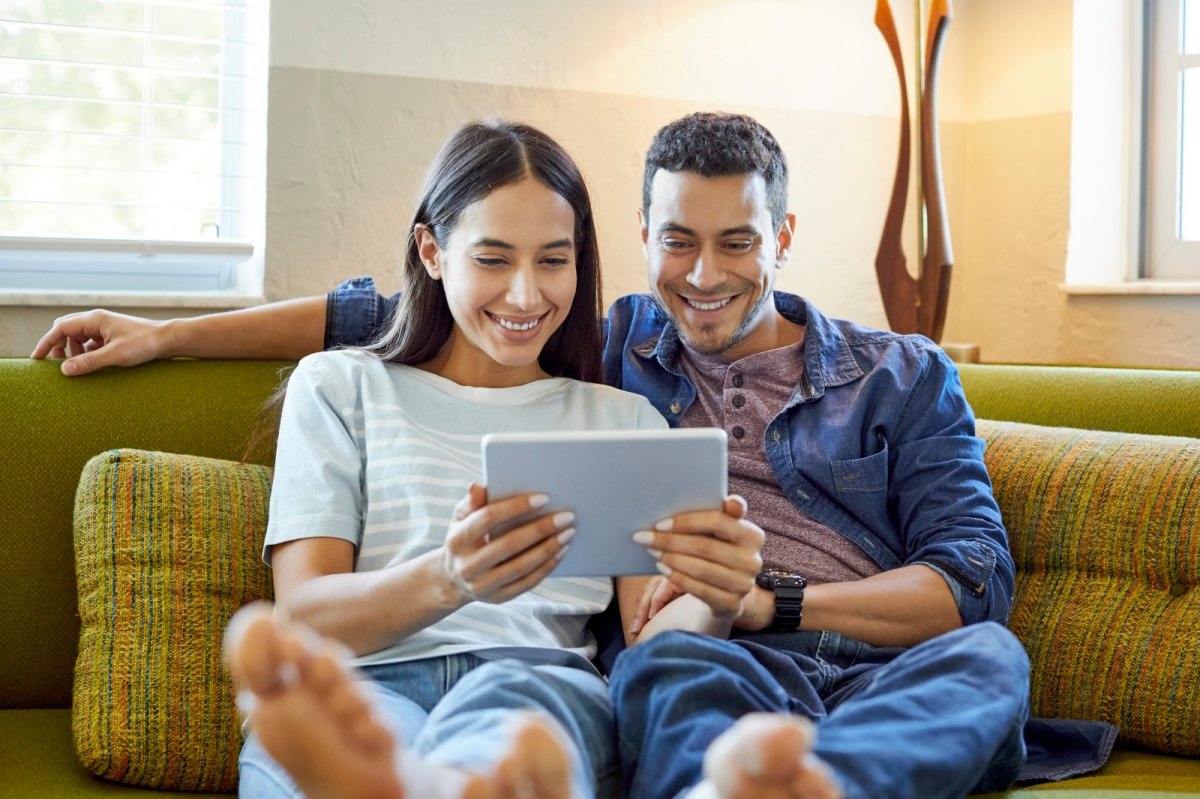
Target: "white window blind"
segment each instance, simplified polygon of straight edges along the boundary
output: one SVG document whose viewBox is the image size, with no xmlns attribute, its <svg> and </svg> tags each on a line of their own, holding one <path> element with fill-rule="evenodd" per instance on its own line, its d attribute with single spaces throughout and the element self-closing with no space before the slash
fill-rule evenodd
<svg viewBox="0 0 1200 799">
<path fill-rule="evenodd" d="M 1150 16 L 1147 129 L 1147 165 L 1146 276 L 1154 278 L 1200 280 L 1200 0 L 1149 0 L 1147 7 Z"/>
<path fill-rule="evenodd" d="M 263 239 L 268 8 L 265 0 L 0 0 L 0 287 L 33 290 L 230 290 L 239 287 L 239 269 Z"/>
</svg>

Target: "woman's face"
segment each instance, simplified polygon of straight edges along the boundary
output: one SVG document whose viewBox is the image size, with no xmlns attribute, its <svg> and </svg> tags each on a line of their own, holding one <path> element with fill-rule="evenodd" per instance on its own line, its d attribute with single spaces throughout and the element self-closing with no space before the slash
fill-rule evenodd
<svg viewBox="0 0 1200 799">
<path fill-rule="evenodd" d="M 462 385 L 493 387 L 514 386 L 546 377 L 537 360 L 550 335 L 561 326 L 571 308 L 576 288 L 575 214 L 568 201 L 535 179 L 530 177 L 498 188 L 466 208 L 442 248 L 427 228 L 417 227 L 417 249 L 430 276 L 442 281 L 455 326 L 446 345 L 427 368 Z"/>
</svg>

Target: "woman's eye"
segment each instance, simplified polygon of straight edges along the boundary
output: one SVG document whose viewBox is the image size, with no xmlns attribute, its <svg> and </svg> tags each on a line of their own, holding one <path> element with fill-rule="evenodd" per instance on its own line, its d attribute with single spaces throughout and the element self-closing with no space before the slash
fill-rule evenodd
<svg viewBox="0 0 1200 799">
<path fill-rule="evenodd" d="M 548 266 L 557 268 L 566 266 L 570 264 L 570 259 L 563 257 L 561 258 L 548 258 L 543 260 L 543 263 Z"/>
<path fill-rule="evenodd" d="M 483 257 L 481 256 L 476 256 L 475 259 L 476 263 L 485 267 L 496 267 L 504 265 L 505 263 L 504 259 Z"/>
</svg>

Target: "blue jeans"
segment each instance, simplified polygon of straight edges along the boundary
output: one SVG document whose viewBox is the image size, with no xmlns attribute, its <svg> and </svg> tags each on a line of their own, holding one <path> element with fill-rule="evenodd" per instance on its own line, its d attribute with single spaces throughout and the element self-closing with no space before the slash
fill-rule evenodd
<svg viewBox="0 0 1200 799">
<path fill-rule="evenodd" d="M 743 716 L 756 711 L 805 715 L 819 726 L 815 754 L 831 767 L 847 799 L 936 799 L 1004 789 L 1017 777 L 1026 756 L 1021 730 L 1028 715 L 1028 659 L 1018 640 L 1002 626 L 990 622 L 963 627 L 909 649 L 873 647 L 832 632 L 761 634 L 730 641 L 681 632 L 667 632 L 620 654 L 611 681 L 626 790 L 631 799 L 666 799 L 683 794 L 702 779 L 702 758 L 710 743 Z"/>
<path fill-rule="evenodd" d="M 419 758 L 475 772 L 489 771 L 506 749 L 504 729 L 515 710 L 534 710 L 555 719 L 574 745 L 573 796 L 577 799 L 614 796 L 620 785 L 613 711 L 604 680 L 582 661 L 579 667 L 513 659 L 486 660 L 470 653 L 415 661 L 369 666 L 362 669 L 377 716 Z M 262 747 L 255 736 L 249 736 L 239 758 L 239 796 L 248 797 L 298 797 L 303 795 L 282 767 Z"/>
</svg>

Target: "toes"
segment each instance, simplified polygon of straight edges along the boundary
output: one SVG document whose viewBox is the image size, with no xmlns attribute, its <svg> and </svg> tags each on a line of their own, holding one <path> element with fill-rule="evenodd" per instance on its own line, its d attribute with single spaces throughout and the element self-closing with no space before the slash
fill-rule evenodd
<svg viewBox="0 0 1200 799">
<path fill-rule="evenodd" d="M 260 695 L 268 694 L 280 688 L 281 667 L 286 661 L 285 648 L 276 628 L 270 605 L 263 603 L 254 603 L 239 610 L 230 621 L 224 641 L 224 655 L 228 669 L 238 684 Z"/>
</svg>

